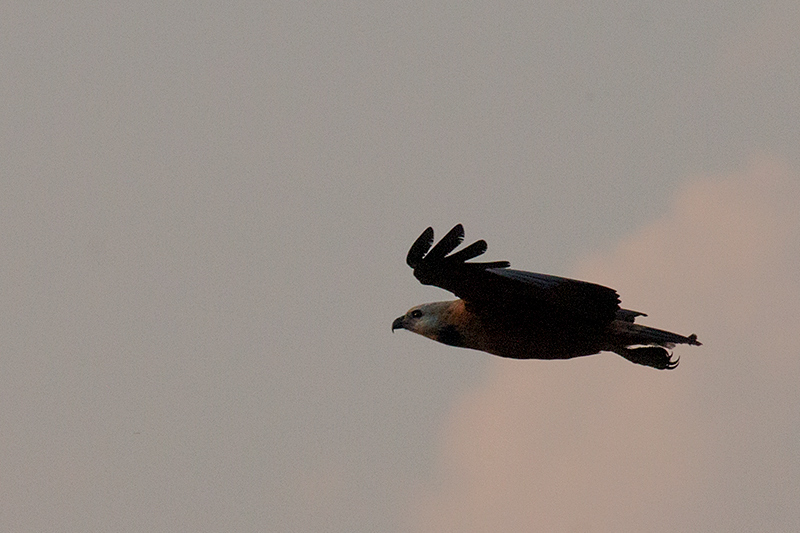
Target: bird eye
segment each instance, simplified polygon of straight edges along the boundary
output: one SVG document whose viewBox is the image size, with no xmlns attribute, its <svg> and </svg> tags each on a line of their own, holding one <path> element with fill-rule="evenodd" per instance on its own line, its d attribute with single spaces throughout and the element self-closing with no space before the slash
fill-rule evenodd
<svg viewBox="0 0 800 533">
<path fill-rule="evenodd" d="M 410 317 L 413 318 L 419 318 L 423 315 L 422 314 L 421 310 L 417 309 L 416 309 L 412 311 L 411 310 Z"/>
</svg>

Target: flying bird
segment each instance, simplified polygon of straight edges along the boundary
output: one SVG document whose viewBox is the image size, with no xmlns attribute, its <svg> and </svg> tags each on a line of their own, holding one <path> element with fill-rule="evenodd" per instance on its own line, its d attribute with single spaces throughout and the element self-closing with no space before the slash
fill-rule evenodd
<svg viewBox="0 0 800 533">
<path fill-rule="evenodd" d="M 419 281 L 426 285 L 433 285 L 452 292 L 459 299 L 417 305 L 392 322 L 392 330 L 405 329 L 448 345 L 474 349 L 503 357 L 519 359 L 568 359 L 606 351 L 615 352 L 631 362 L 660 369 L 674 369 L 679 363 L 669 352 L 676 344 L 701 345 L 695 334 L 684 336 L 634 323 L 644 313 L 620 308 L 620 299 L 616 290 L 593 283 L 549 275 L 510 269 L 508 261 L 468 262 L 488 250 L 483 239 L 451 254 L 463 240 L 464 231 L 459 223 L 433 247 L 434 231 L 429 226 L 410 248 L 406 261 Z"/>
</svg>

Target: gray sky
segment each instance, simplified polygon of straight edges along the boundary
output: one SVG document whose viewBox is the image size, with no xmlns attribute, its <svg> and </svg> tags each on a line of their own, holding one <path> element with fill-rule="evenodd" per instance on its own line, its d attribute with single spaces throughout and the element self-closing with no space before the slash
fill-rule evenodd
<svg viewBox="0 0 800 533">
<path fill-rule="evenodd" d="M 800 7 L 792 0 L 736 6 L 710 2 L 564 4 L 425 1 L 390 5 L 344 2 L 243 4 L 169 3 L 32 5 L 18 2 L 0 8 L 3 47 L 0 83 L 0 256 L 4 302 L 0 331 L 0 530 L 19 531 L 518 531 L 788 531 L 800 529 L 798 348 L 800 232 Z M 487 239 L 490 259 L 509 259 L 516 268 L 582 277 L 618 288 L 627 307 L 648 312 L 647 324 L 699 335 L 703 348 L 680 348 L 681 366 L 671 374 L 637 366 L 609 354 L 565 362 L 507 361 L 389 331 L 391 320 L 413 305 L 450 296 L 416 282 L 403 260 L 410 242 L 429 224 L 440 235 L 461 221 L 469 239 Z"/>
</svg>

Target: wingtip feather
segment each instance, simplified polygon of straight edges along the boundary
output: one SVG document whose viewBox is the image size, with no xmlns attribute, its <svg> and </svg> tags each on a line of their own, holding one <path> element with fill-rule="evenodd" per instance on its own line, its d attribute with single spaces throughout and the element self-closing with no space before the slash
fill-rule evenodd
<svg viewBox="0 0 800 533">
<path fill-rule="evenodd" d="M 429 251 L 426 257 L 426 260 L 437 261 L 441 260 L 457 247 L 463 241 L 464 235 L 464 230 L 462 224 L 457 224 Z"/>
<path fill-rule="evenodd" d="M 453 262 L 464 262 L 481 255 L 487 251 L 487 244 L 484 240 L 480 240 L 473 243 L 461 250 L 447 257 L 447 259 Z"/>
<path fill-rule="evenodd" d="M 434 240 L 434 231 L 432 227 L 428 227 L 416 240 L 412 245 L 407 255 L 406 262 L 410 267 L 415 268 L 422 260 L 432 245 Z"/>
</svg>

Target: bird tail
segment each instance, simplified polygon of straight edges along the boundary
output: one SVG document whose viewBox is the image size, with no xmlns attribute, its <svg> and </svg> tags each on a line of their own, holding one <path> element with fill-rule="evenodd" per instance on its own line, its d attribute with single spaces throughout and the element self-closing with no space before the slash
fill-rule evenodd
<svg viewBox="0 0 800 533">
<path fill-rule="evenodd" d="M 678 358 L 674 359 L 668 350 L 672 348 L 677 344 L 701 345 L 695 334 L 684 336 L 674 333 L 624 321 L 616 321 L 618 345 L 613 351 L 632 362 L 661 369 L 672 369 L 678 365 Z"/>
<path fill-rule="evenodd" d="M 671 349 L 677 344 L 702 345 L 697 339 L 697 334 L 692 334 L 688 336 L 684 336 L 671 332 L 633 323 L 621 321 L 616 321 L 617 336 L 626 346 L 637 345 L 655 345 Z"/>
</svg>

